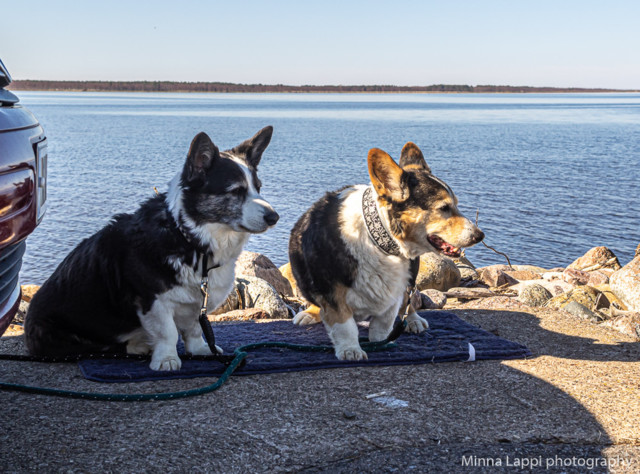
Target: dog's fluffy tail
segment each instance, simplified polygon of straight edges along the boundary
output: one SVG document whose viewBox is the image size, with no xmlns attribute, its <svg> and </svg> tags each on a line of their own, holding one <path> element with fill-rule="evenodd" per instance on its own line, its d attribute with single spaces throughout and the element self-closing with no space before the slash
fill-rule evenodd
<svg viewBox="0 0 640 474">
<path fill-rule="evenodd" d="M 126 344 L 122 343 L 115 343 L 111 344 L 92 341 L 56 327 L 52 325 L 30 324 L 28 314 L 25 323 L 25 341 L 29 354 L 38 357 L 61 357 L 79 355 L 110 353 L 126 353 Z"/>
</svg>

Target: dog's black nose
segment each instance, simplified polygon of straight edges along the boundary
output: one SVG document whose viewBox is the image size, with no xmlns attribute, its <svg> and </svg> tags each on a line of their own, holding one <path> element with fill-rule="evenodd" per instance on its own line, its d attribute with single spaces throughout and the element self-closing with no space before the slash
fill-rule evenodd
<svg viewBox="0 0 640 474">
<path fill-rule="evenodd" d="M 485 235 L 480 229 L 476 229 L 474 232 L 473 237 L 472 236 L 474 244 L 477 243 L 481 242 L 484 239 Z"/>
<path fill-rule="evenodd" d="M 270 226 L 271 226 L 275 225 L 278 221 L 279 219 L 279 215 L 274 211 L 269 211 L 264 215 L 264 219 L 266 223 Z"/>
</svg>

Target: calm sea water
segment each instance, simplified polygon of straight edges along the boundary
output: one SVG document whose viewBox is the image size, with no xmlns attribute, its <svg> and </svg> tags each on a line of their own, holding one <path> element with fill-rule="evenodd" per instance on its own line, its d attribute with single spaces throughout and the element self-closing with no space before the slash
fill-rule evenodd
<svg viewBox="0 0 640 474">
<path fill-rule="evenodd" d="M 252 236 L 247 249 L 264 253 L 279 266 L 287 261 L 288 234 L 298 217 L 325 192 L 349 184 L 368 183 L 366 159 L 369 148 L 380 147 L 397 159 L 404 143 L 411 140 L 421 147 L 434 174 L 448 182 L 459 197 L 461 210 L 473 220 L 478 209 L 479 223 L 486 234 L 486 242 L 509 255 L 513 264 L 533 264 L 545 267 L 564 266 L 595 245 L 607 245 L 625 263 L 631 259 L 640 237 L 640 94 L 504 94 L 498 95 L 456 94 L 288 94 L 185 94 L 20 92 L 21 102 L 35 113 L 46 130 L 49 141 L 49 209 L 42 224 L 30 238 L 22 272 L 22 283 L 42 283 L 76 243 L 103 227 L 114 213 L 134 210 L 140 201 L 152 195 L 154 186 L 162 191 L 182 165 L 192 137 L 200 131 L 206 131 L 221 149 L 231 148 L 267 124 L 275 127 L 273 138 L 260 166 L 263 194 L 282 216 L 278 226 L 264 234 Z M 466 253 L 476 266 L 505 262 L 502 257 L 479 245 Z"/>
</svg>

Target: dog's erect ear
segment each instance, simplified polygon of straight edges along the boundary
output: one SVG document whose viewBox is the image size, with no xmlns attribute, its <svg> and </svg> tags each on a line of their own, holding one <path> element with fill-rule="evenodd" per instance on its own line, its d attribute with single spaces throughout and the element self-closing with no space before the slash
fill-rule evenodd
<svg viewBox="0 0 640 474">
<path fill-rule="evenodd" d="M 248 164 L 254 168 L 257 168 L 263 153 L 269 144 L 272 136 L 273 130 L 273 126 L 267 126 L 259 131 L 251 138 L 245 141 L 231 150 L 232 153 L 239 156 L 243 156 L 246 160 Z"/>
<path fill-rule="evenodd" d="M 399 162 L 400 166 L 404 169 L 422 169 L 430 173 L 431 171 L 425 160 L 422 152 L 415 144 L 411 142 L 407 142 L 402 149 L 401 156 Z"/>
<path fill-rule="evenodd" d="M 409 195 L 408 190 L 404 182 L 403 176 L 404 172 L 387 153 L 377 148 L 374 148 L 369 151 L 368 158 L 368 168 L 371 181 L 378 195 L 391 201 L 401 202 L 407 199 Z"/>
<path fill-rule="evenodd" d="M 206 133 L 200 132 L 192 141 L 183 171 L 182 177 L 185 184 L 196 187 L 201 186 L 205 181 L 207 171 L 219 157 L 219 151 Z"/>
</svg>

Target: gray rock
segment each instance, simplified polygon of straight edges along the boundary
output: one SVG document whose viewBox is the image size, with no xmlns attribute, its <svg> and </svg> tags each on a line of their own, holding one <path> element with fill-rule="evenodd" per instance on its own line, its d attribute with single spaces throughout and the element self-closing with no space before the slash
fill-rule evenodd
<svg viewBox="0 0 640 474">
<path fill-rule="evenodd" d="M 276 290 L 266 281 L 260 278 L 249 276 L 238 276 L 236 279 L 236 285 L 240 294 L 244 300 L 245 307 L 250 308 L 260 308 L 267 312 L 272 319 L 285 319 L 291 317 L 288 308 Z"/>
<path fill-rule="evenodd" d="M 446 305 L 447 299 L 446 295 L 442 292 L 437 290 L 431 289 L 427 289 L 420 292 L 422 300 L 422 309 L 442 309 Z"/>
<path fill-rule="evenodd" d="M 420 256 L 420 268 L 416 283 L 419 290 L 434 289 L 442 291 L 446 291 L 450 288 L 459 286 L 461 277 L 460 272 L 453 261 L 448 258 L 435 253 L 430 252 Z"/>
<path fill-rule="evenodd" d="M 462 281 L 478 280 L 479 275 L 475 267 L 464 255 L 458 258 L 452 260 L 460 272 L 460 277 Z"/>
<path fill-rule="evenodd" d="M 210 299 L 208 304 L 207 309 L 208 314 L 217 315 L 232 311 L 239 309 L 244 306 L 242 305 L 241 298 L 236 285 L 232 290 L 223 303 L 217 308 L 213 307 Z"/>
<path fill-rule="evenodd" d="M 627 306 L 629 310 L 640 312 L 640 256 L 637 256 L 630 262 L 621 269 L 612 274 L 610 278 L 609 285 L 616 296 Z"/>
<path fill-rule="evenodd" d="M 540 284 L 534 283 L 527 286 L 523 287 L 519 293 L 518 300 L 529 306 L 536 307 L 543 307 L 553 296 L 550 291 Z"/>
<path fill-rule="evenodd" d="M 601 322 L 604 318 L 591 310 L 585 306 L 581 304 L 576 301 L 571 301 L 561 309 L 573 315 L 592 322 L 596 323 Z"/>
<path fill-rule="evenodd" d="M 243 251 L 236 262 L 235 269 L 235 274 L 257 277 L 266 281 L 280 294 L 286 296 L 294 296 L 292 288 L 289 282 L 275 265 L 268 257 L 256 252 Z"/>
</svg>

